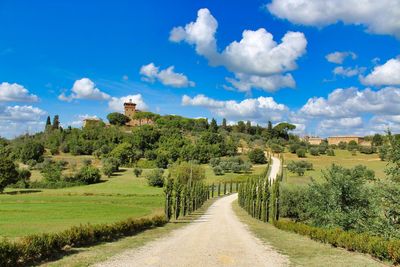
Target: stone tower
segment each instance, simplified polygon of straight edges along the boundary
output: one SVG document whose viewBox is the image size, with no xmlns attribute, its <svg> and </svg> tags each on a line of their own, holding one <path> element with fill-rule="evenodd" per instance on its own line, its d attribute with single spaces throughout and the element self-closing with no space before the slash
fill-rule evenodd
<svg viewBox="0 0 400 267">
<path fill-rule="evenodd" d="M 136 104 L 132 102 L 132 99 L 130 99 L 129 102 L 125 102 L 124 105 L 124 112 L 127 117 L 131 118 L 135 115 L 136 111 Z"/>
</svg>

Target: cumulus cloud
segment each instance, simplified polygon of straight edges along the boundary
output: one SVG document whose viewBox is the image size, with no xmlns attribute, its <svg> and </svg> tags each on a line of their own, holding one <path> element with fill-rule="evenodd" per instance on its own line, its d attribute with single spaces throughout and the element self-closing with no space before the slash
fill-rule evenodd
<svg viewBox="0 0 400 267">
<path fill-rule="evenodd" d="M 277 90 L 280 88 L 293 88 L 297 85 L 295 81 L 291 74 L 279 75 L 273 75 L 265 77 L 253 75 L 249 75 L 239 73 L 235 75 L 235 79 L 233 78 L 226 78 L 226 80 L 234 86 L 239 91 L 243 92 L 247 92 L 254 88 L 259 88 L 265 91 L 272 92 Z"/>
<path fill-rule="evenodd" d="M 141 66 L 140 73 L 142 75 L 142 79 L 149 82 L 153 82 L 156 80 L 160 81 L 163 85 L 175 87 L 179 88 L 184 87 L 191 87 L 196 86 L 194 82 L 189 80 L 187 76 L 182 73 L 176 73 L 174 70 L 174 66 L 171 66 L 166 69 L 161 70 L 153 64 L 153 63 Z"/>
<path fill-rule="evenodd" d="M 122 97 L 112 97 L 108 103 L 109 108 L 111 111 L 120 112 L 122 113 L 124 110 L 124 106 L 122 105 L 126 102 L 129 102 L 130 100 L 137 105 L 136 108 L 140 110 L 147 110 L 148 108 L 146 104 L 143 99 L 141 94 L 136 94 L 134 95 L 129 95 Z"/>
<path fill-rule="evenodd" d="M 197 53 L 202 56 L 206 57 L 211 65 L 216 66 L 223 66 L 235 74 L 239 81 L 231 84 L 238 85 L 240 91 L 244 91 L 244 88 L 249 89 L 255 87 L 270 91 L 278 89 L 277 86 L 290 87 L 294 85 L 293 81 L 288 82 L 289 79 L 294 80 L 292 76 L 285 75 L 281 77 L 276 77 L 297 68 L 297 61 L 306 51 L 307 41 L 303 33 L 299 32 L 287 32 L 282 38 L 280 43 L 274 41 L 273 35 L 263 28 L 256 30 L 243 30 L 241 41 L 234 41 L 219 53 L 217 47 L 217 42 L 215 35 L 218 26 L 217 22 L 208 9 L 199 9 L 197 18 L 195 22 L 191 22 L 184 27 L 177 27 L 173 28 L 170 34 L 170 40 L 174 42 L 180 42 L 184 41 L 194 46 Z M 261 78 L 266 78 L 274 75 L 274 77 L 261 82 Z M 249 80 L 259 80 L 249 85 Z M 274 86 L 271 86 L 271 81 L 274 81 Z M 246 77 L 243 81 L 239 77 Z M 266 82 L 270 85 L 265 86 Z"/>
<path fill-rule="evenodd" d="M 10 101 L 17 102 L 36 102 L 38 101 L 38 97 L 36 95 L 32 94 L 23 86 L 16 83 L 11 84 L 7 82 L 4 82 L 0 84 L 0 102 L 12 102 Z"/>
<path fill-rule="evenodd" d="M 269 120 L 275 121 L 283 119 L 288 111 L 288 109 L 285 105 L 277 103 L 272 97 L 262 97 L 245 99 L 239 102 L 234 100 L 230 100 L 224 101 L 216 100 L 200 94 L 192 98 L 186 95 L 182 96 L 182 105 L 187 106 L 195 106 L 204 107 L 208 109 L 217 116 L 226 118 L 229 120 L 239 120 L 237 119 L 252 120 L 264 123 Z"/>
<path fill-rule="evenodd" d="M 388 60 L 385 64 L 374 67 L 373 71 L 365 77 L 361 77 L 361 82 L 366 85 L 373 85 L 377 86 L 386 85 L 400 85 L 400 58 L 396 58 L 398 59 L 392 59 Z"/>
<path fill-rule="evenodd" d="M 340 52 L 336 51 L 325 56 L 326 60 L 329 62 L 337 64 L 342 64 L 347 57 L 351 57 L 353 60 L 357 58 L 357 56 L 354 52 L 348 51 L 344 52 Z"/>
<path fill-rule="evenodd" d="M 108 100 L 111 98 L 110 95 L 106 94 L 96 87 L 95 83 L 88 78 L 83 78 L 75 81 L 73 86 L 71 90 L 71 94 L 68 96 L 63 93 L 58 97 L 60 100 L 65 101 L 71 101 L 75 99 L 97 100 Z"/>
<path fill-rule="evenodd" d="M 302 114 L 313 117 L 330 117 L 334 118 L 355 116 L 362 113 L 381 114 L 400 114 L 400 88 L 387 87 L 378 91 L 374 91 L 368 88 L 364 90 L 359 90 L 353 87 L 352 88 L 342 89 L 337 89 L 330 93 L 327 98 L 319 97 L 310 98 L 304 106 L 299 110 Z"/>
<path fill-rule="evenodd" d="M 393 35 L 400 39 L 400 1 L 396 0 L 381 0 L 377 1 L 365 0 L 275 0 L 265 6 L 274 15 L 282 19 L 286 19 L 293 23 L 298 24 L 320 27 L 336 23 L 340 21 L 345 24 L 364 25 L 368 32 L 378 34 L 386 34 Z"/>
<path fill-rule="evenodd" d="M 357 67 L 351 68 L 353 67 L 348 67 L 346 68 L 342 66 L 339 66 L 335 68 L 334 67 L 333 74 L 336 75 L 347 77 L 351 77 L 359 75 L 364 72 L 365 72 L 366 68 L 364 67 Z"/>
</svg>

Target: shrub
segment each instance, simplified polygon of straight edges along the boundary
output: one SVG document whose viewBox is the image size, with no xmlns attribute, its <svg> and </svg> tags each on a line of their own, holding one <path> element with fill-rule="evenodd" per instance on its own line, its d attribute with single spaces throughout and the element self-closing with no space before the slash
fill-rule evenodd
<svg viewBox="0 0 400 267">
<path fill-rule="evenodd" d="M 214 167 L 213 170 L 214 174 L 217 175 L 224 175 L 224 171 L 222 167 L 218 165 Z"/>
<path fill-rule="evenodd" d="M 140 168 L 134 168 L 134 170 L 133 171 L 135 176 L 138 177 L 142 174 L 142 169 Z"/>
<path fill-rule="evenodd" d="M 347 143 L 342 141 L 341 140 L 338 144 L 339 149 L 342 149 L 343 150 L 347 148 Z"/>
<path fill-rule="evenodd" d="M 5 157 L 0 156 L 0 193 L 3 192 L 4 188 L 8 185 L 13 184 L 18 181 L 18 173 L 15 165 L 13 161 Z"/>
<path fill-rule="evenodd" d="M 153 169 L 157 167 L 156 162 L 154 160 L 144 159 L 146 158 L 143 158 L 139 159 L 136 163 L 136 167 L 143 169 Z"/>
<path fill-rule="evenodd" d="M 265 154 L 263 150 L 258 148 L 255 148 L 249 152 L 248 156 L 250 160 L 253 164 L 263 164 L 267 161 L 266 160 Z"/>
<path fill-rule="evenodd" d="M 294 154 L 295 153 L 297 153 L 297 151 L 300 147 L 300 144 L 296 143 L 292 143 L 294 144 L 289 145 L 289 151 Z"/>
<path fill-rule="evenodd" d="M 316 147 L 311 147 L 310 150 L 310 154 L 314 156 L 318 156 L 319 154 L 319 149 Z"/>
<path fill-rule="evenodd" d="M 150 186 L 157 187 L 163 187 L 164 183 L 164 178 L 163 176 L 164 170 L 159 168 L 157 169 L 155 169 L 149 172 L 146 177 Z"/>
<path fill-rule="evenodd" d="M 373 147 L 367 146 L 360 146 L 359 149 L 360 153 L 367 154 L 371 154 L 375 153 L 375 151 Z"/>
<path fill-rule="evenodd" d="M 209 164 L 213 167 L 215 167 L 221 163 L 221 159 L 219 158 L 211 158 Z"/>
<path fill-rule="evenodd" d="M 0 266 L 29 266 L 36 265 L 41 261 L 64 252 L 65 246 L 76 247 L 80 247 L 95 244 L 100 242 L 111 241 L 118 239 L 122 237 L 136 234 L 147 229 L 162 226 L 167 222 L 164 216 L 156 216 L 150 219 L 145 218 L 141 219 L 129 219 L 110 224 L 84 225 L 76 226 L 58 233 L 42 234 L 33 235 L 25 237 L 18 241 L 0 240 Z"/>
<path fill-rule="evenodd" d="M 275 153 L 280 153 L 284 152 L 284 147 L 278 144 L 272 144 L 271 147 L 272 152 Z"/>
<path fill-rule="evenodd" d="M 352 140 L 347 144 L 347 149 L 350 151 L 359 149 L 358 148 L 358 143 L 356 141 Z"/>
<path fill-rule="evenodd" d="M 61 179 L 62 171 L 62 167 L 58 164 L 56 162 L 47 160 L 48 161 L 46 161 L 39 165 L 40 164 L 37 165 L 39 169 L 40 169 L 45 181 L 48 182 L 53 182 L 58 181 Z"/>
<path fill-rule="evenodd" d="M 335 153 L 333 149 L 328 149 L 326 153 L 327 153 L 328 156 L 335 156 Z"/>
<path fill-rule="evenodd" d="M 111 157 L 109 158 L 107 158 L 103 159 L 103 168 L 102 166 L 103 173 L 109 177 L 115 172 L 119 171 L 120 162 L 119 159 Z"/>
<path fill-rule="evenodd" d="M 296 221 L 304 221 L 307 217 L 307 189 L 304 187 L 288 187 L 284 186 L 281 188 L 280 205 L 280 212 L 282 217 L 288 218 L 292 219 Z"/>
<path fill-rule="evenodd" d="M 75 176 L 76 181 L 80 181 L 86 184 L 91 184 L 100 182 L 101 176 L 99 169 L 93 166 L 89 165 L 85 166 L 83 166 Z"/>
<path fill-rule="evenodd" d="M 325 154 L 327 150 L 327 146 L 324 142 L 322 145 L 321 143 L 318 147 L 318 153 L 321 154 Z"/>
<path fill-rule="evenodd" d="M 299 158 L 305 158 L 306 156 L 306 150 L 304 148 L 300 148 L 296 150 L 296 153 Z"/>
</svg>

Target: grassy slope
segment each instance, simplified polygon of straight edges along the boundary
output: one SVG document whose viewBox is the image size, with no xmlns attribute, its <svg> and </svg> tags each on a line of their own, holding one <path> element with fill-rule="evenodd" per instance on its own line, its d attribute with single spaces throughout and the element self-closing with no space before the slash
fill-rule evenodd
<svg viewBox="0 0 400 267">
<path fill-rule="evenodd" d="M 126 170 L 114 176 L 105 182 L 87 186 L 83 186 L 60 189 L 44 189 L 40 192 L 17 194 L 12 195 L 8 194 L 0 195 L 0 236 L 12 237 L 19 237 L 27 234 L 58 231 L 72 226 L 87 223 L 103 223 L 116 221 L 132 217 L 139 217 L 151 215 L 157 213 L 162 213 L 163 202 L 162 189 L 150 187 L 146 184 L 145 178 L 135 178 L 131 169 Z M 6 190 L 11 193 L 14 190 Z"/>
<path fill-rule="evenodd" d="M 290 161 L 305 160 L 313 163 L 314 170 L 306 172 L 304 176 L 300 177 L 295 174 L 288 172 L 287 171 L 286 182 L 290 184 L 304 184 L 309 183 L 312 177 L 317 180 L 321 177 L 322 173 L 321 171 L 327 168 L 333 163 L 339 165 L 346 167 L 353 167 L 360 164 L 364 165 L 371 169 L 375 171 L 376 176 L 380 178 L 385 178 L 384 170 L 386 167 L 387 162 L 384 162 L 380 160 L 377 154 L 373 154 L 369 155 L 359 153 L 358 152 L 356 156 L 352 156 L 350 151 L 345 150 L 335 150 L 335 156 L 325 156 L 327 155 L 313 156 L 307 154 L 307 158 L 301 159 L 297 157 L 297 155 L 290 153 L 284 153 L 284 156 L 286 164 Z"/>
<path fill-rule="evenodd" d="M 207 164 L 202 165 L 204 166 L 206 173 L 206 182 L 210 184 L 215 183 L 222 182 L 227 181 L 225 182 L 230 182 L 231 180 L 236 181 L 243 181 L 246 179 L 247 175 L 258 175 L 262 173 L 265 169 L 267 165 L 268 164 L 253 165 L 252 170 L 251 172 L 247 174 L 243 173 L 226 173 L 223 175 L 215 175 L 213 171 L 211 166 Z"/>
<path fill-rule="evenodd" d="M 376 266 L 388 266 L 373 259 L 367 255 L 351 252 L 314 241 L 306 237 L 280 230 L 269 224 L 264 223 L 251 217 L 242 209 L 238 205 L 236 201 L 233 205 L 233 207 L 240 220 L 249 226 L 250 230 L 258 237 L 265 242 L 269 244 L 283 254 L 288 256 L 292 266 Z"/>
</svg>

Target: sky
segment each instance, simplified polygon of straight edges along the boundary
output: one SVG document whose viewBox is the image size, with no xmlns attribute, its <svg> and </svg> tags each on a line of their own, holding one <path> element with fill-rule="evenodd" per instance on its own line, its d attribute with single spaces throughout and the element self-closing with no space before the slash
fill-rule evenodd
<svg viewBox="0 0 400 267">
<path fill-rule="evenodd" d="M 166 1 L 90 0 L 46 1 L 0 0 L 0 136 L 11 138 L 26 133 L 42 131 L 47 116 L 59 115 L 63 126 L 82 127 L 82 119 L 96 117 L 105 120 L 108 112 L 122 112 L 123 102 L 132 99 L 140 109 L 162 114 L 173 114 L 196 118 L 202 117 L 215 118 L 220 122 L 225 117 L 229 123 L 243 120 L 262 125 L 286 121 L 297 125 L 295 132 L 301 135 L 325 136 L 350 134 L 365 135 L 384 132 L 389 129 L 400 133 L 400 1 L 396 0 L 252 0 L 244 1 L 210 0 L 194 1 L 174 0 Z"/>
</svg>

